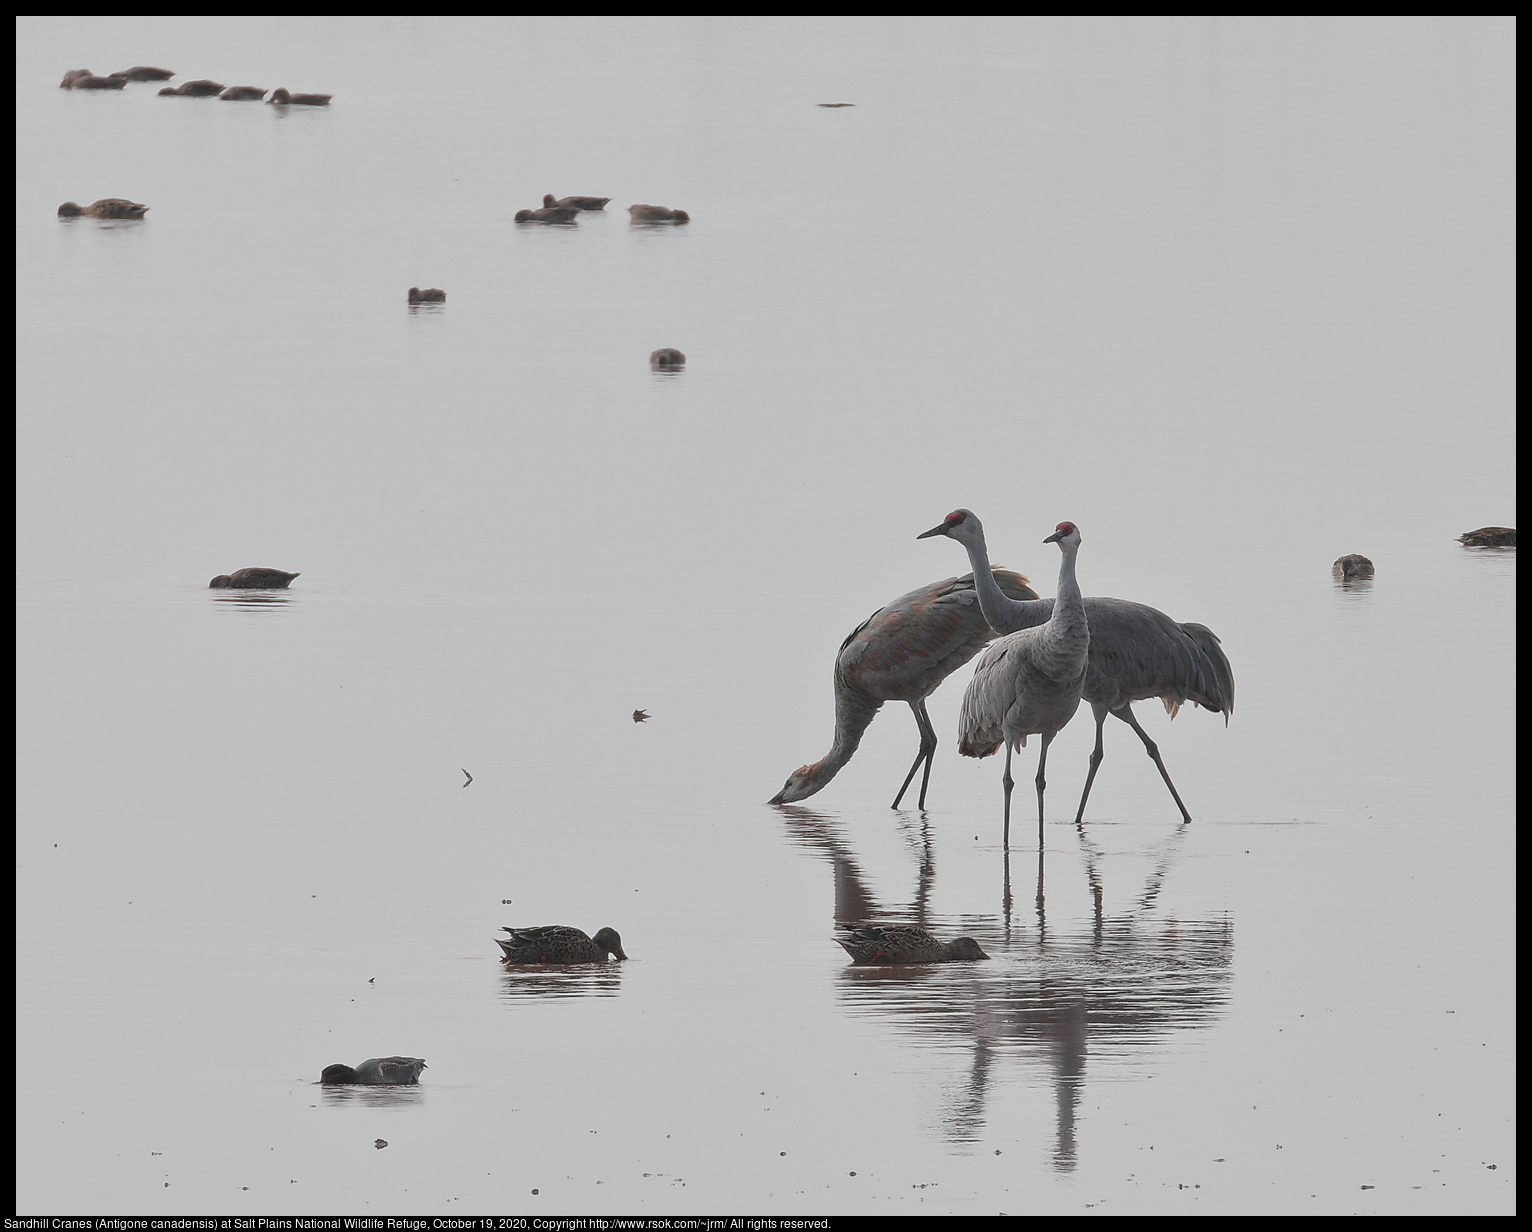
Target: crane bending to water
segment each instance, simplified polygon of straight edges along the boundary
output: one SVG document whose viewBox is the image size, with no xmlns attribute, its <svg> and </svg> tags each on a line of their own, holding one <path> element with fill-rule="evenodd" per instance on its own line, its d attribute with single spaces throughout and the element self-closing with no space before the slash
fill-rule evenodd
<svg viewBox="0 0 1532 1232">
<path fill-rule="evenodd" d="M 941 580 L 907 593 L 872 614 L 844 640 L 837 655 L 834 674 L 836 721 L 833 747 L 821 761 L 798 768 L 770 804 L 794 803 L 820 791 L 852 757 L 865 730 L 885 701 L 904 701 L 911 707 L 920 735 L 920 750 L 892 806 L 897 809 L 917 770 L 926 765 L 917 806 L 924 809 L 931 764 L 938 741 L 924 702 L 946 677 L 971 659 L 997 635 L 987 623 L 978 601 L 973 574 Z M 1024 576 L 1002 569 L 988 570 L 985 576 L 1007 602 L 1038 599 Z"/>
<path fill-rule="evenodd" d="M 1027 735 L 1042 736 L 1036 784 L 1039 813 L 1039 848 L 1043 845 L 1045 770 L 1047 750 L 1053 738 L 1074 716 L 1083 694 L 1091 636 L 1085 605 L 1075 577 L 1075 562 L 1081 539 L 1077 526 L 1066 520 L 1044 542 L 1058 543 L 1062 553 L 1056 600 L 1046 622 L 1004 635 L 984 652 L 965 694 L 959 721 L 959 753 L 979 759 L 993 754 L 1003 743 L 1006 749 L 1003 845 L 1008 851 L 1012 787 L 1011 758 L 1016 747 L 1024 747 Z"/>
<path fill-rule="evenodd" d="M 1173 719 L 1186 701 L 1224 715 L 1226 724 L 1234 706 L 1234 682 L 1231 667 L 1216 635 L 1202 624 L 1174 622 L 1167 614 L 1143 604 L 1109 597 L 1086 597 L 1084 601 L 1091 637 L 1083 699 L 1093 707 L 1097 737 L 1075 822 L 1080 825 L 1091 788 L 1103 756 L 1103 725 L 1108 714 L 1120 718 L 1137 733 L 1166 784 L 1186 823 L 1192 819 L 1164 766 L 1157 747 L 1131 711 L 1132 702 L 1159 697 Z M 916 538 L 944 535 L 965 546 L 979 580 L 977 592 L 985 620 L 1001 634 L 1031 627 L 1051 618 L 1054 599 L 1018 602 L 982 580 L 989 569 L 983 526 L 971 510 L 957 509 L 939 525 Z"/>
</svg>

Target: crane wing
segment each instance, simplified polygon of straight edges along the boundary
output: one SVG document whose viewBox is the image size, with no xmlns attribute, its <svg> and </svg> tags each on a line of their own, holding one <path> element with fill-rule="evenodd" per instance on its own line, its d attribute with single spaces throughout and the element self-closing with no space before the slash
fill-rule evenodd
<svg viewBox="0 0 1532 1232">
<path fill-rule="evenodd" d="M 1177 623 L 1162 611 L 1137 602 L 1092 596 L 1084 600 L 1092 634 L 1086 692 L 1089 700 L 1116 709 L 1130 701 L 1159 697 L 1173 716 L 1187 700 L 1227 715 L 1233 711 L 1233 672 L 1216 636 L 1203 625 Z"/>
<path fill-rule="evenodd" d="M 1002 637 L 987 649 L 981 658 L 965 693 L 960 712 L 958 736 L 960 754 L 980 758 L 996 753 L 1003 743 L 1003 722 L 1007 709 L 1016 696 L 1017 678 L 1022 666 L 1026 640 L 1023 632 Z"/>
</svg>

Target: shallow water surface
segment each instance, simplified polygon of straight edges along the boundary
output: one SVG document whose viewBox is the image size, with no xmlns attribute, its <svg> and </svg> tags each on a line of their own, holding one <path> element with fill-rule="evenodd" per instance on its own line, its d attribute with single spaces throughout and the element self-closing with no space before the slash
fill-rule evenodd
<svg viewBox="0 0 1532 1232">
<path fill-rule="evenodd" d="M 1510 27 L 1506 18 L 720 19 L 22 19 L 18 62 L 19 424 L 18 1210 L 24 1214 L 754 1213 L 1501 1214 L 1514 1210 L 1512 958 L 1514 550 L 1464 550 L 1455 535 L 1513 521 L 1509 249 Z M 1055 593 L 1054 524 L 1078 522 L 1082 588 L 1141 601 L 1218 632 L 1238 680 L 1234 717 L 1136 706 L 1195 820 L 1186 826 L 1135 736 L 1112 722 L 1083 827 L 1071 825 L 1094 734 L 1088 707 L 1051 745 L 1042 850 L 1032 787 L 1037 741 L 1019 754 L 1011 850 L 1001 847 L 1001 765 L 955 755 L 964 667 L 929 700 L 939 745 L 925 811 L 888 808 L 918 744 L 907 706 L 889 704 L 835 781 L 800 805 L 763 803 L 832 741 L 832 661 L 844 635 L 889 598 L 968 568 L 956 543 L 915 538 L 958 505 L 985 518 L 993 559 Z M 65 69 L 138 63 L 229 82 L 335 94 L 327 110 L 56 87 Z M 980 941 L 986 963 L 854 968 L 832 938 L 853 922 L 905 922 Z M 503 924 L 617 928 L 630 962 L 556 970 L 504 967 L 492 938 Z M 319 1088 L 323 1066 L 398 1053 L 428 1060 L 418 1088 Z M 546 192 L 615 197 L 570 227 L 514 225 Z M 251 565 L 302 571 L 288 591 L 207 591 L 209 577 Z M 60 201 L 147 201 L 140 223 L 56 218 Z M 632 227 L 630 202 L 688 209 L 689 226 Z M 1329 564 L 1350 551 L 1377 562 L 1371 584 L 1337 585 Z M 408 307 L 409 286 L 445 288 L 446 304 Z M 684 350 L 683 371 L 651 372 L 651 351 Z"/>
</svg>

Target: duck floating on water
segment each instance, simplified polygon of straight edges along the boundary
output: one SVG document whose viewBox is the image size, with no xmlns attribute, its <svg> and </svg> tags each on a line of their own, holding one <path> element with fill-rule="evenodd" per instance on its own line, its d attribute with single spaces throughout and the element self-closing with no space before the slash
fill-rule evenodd
<svg viewBox="0 0 1532 1232">
<path fill-rule="evenodd" d="M 201 97 L 219 95 L 226 88 L 224 84 L 207 79 L 183 82 L 179 87 L 164 87 L 157 93 L 161 96 L 178 96 Z"/>
<path fill-rule="evenodd" d="M 836 939 L 857 965 L 927 963 L 979 960 L 990 958 L 972 937 L 960 937 L 949 943 L 942 943 L 926 930 L 908 926 L 886 927 L 865 926 L 849 928 L 850 940 Z"/>
<path fill-rule="evenodd" d="M 1503 527 L 1484 527 L 1458 536 L 1458 541 L 1465 546 L 1476 547 L 1517 547 L 1517 532 L 1515 528 Z"/>
<path fill-rule="evenodd" d="M 1338 579 L 1345 580 L 1371 578 L 1376 574 L 1373 562 L 1364 556 L 1357 554 L 1349 554 L 1336 560 L 1332 567 L 1332 574 Z"/>
<path fill-rule="evenodd" d="M 104 77 L 98 77 L 89 70 L 74 70 L 65 74 L 59 86 L 66 89 L 123 89 L 128 77 L 116 74 Z"/>
<path fill-rule="evenodd" d="M 554 206 L 532 210 L 522 209 L 515 214 L 514 221 L 518 223 L 534 222 L 541 223 L 568 223 L 576 220 L 581 210 L 572 206 Z"/>
<path fill-rule="evenodd" d="M 503 928 L 512 936 L 510 940 L 495 938 L 503 953 L 503 960 L 512 963 L 568 964 L 594 962 L 605 962 L 609 953 L 619 960 L 627 960 L 618 932 L 610 927 L 601 928 L 592 938 L 579 929 L 566 926 L 539 926 L 527 928 Z"/>
<path fill-rule="evenodd" d="M 435 288 L 421 289 L 417 287 L 411 287 L 408 293 L 408 303 L 414 304 L 419 303 L 444 303 L 446 299 L 446 294 L 444 290 Z"/>
<path fill-rule="evenodd" d="M 173 71 L 149 66 L 136 66 L 111 75 L 115 77 L 121 77 L 128 81 L 137 82 L 168 80 L 175 75 Z"/>
<path fill-rule="evenodd" d="M 219 96 L 224 101 L 258 101 L 263 100 L 267 91 L 263 88 L 244 86 L 231 86 L 224 90 Z"/>
<path fill-rule="evenodd" d="M 219 575 L 210 581 L 209 588 L 240 588 L 245 589 L 268 588 L 287 588 L 292 580 L 298 577 L 301 573 L 290 573 L 277 569 L 252 567 L 239 570 L 231 575 Z"/>
<path fill-rule="evenodd" d="M 110 219 L 141 219 L 150 206 L 118 198 L 99 199 L 88 207 L 82 207 L 73 202 L 65 202 L 58 209 L 58 217 L 79 217 L 83 216 Z"/>
<path fill-rule="evenodd" d="M 354 1067 L 339 1063 L 327 1066 L 322 1072 L 320 1083 L 330 1085 L 410 1085 L 418 1083 L 420 1071 L 428 1067 L 423 1059 L 399 1056 L 368 1059 Z"/>
<path fill-rule="evenodd" d="M 685 210 L 673 210 L 666 207 L 646 204 L 635 204 L 628 207 L 632 222 L 660 222 L 687 223 L 691 220 Z"/>
<path fill-rule="evenodd" d="M 268 104 L 285 105 L 327 106 L 333 96 L 328 94 L 322 94 L 302 93 L 292 94 L 284 88 L 277 88 L 266 101 Z"/>
<path fill-rule="evenodd" d="M 661 370 L 675 370 L 684 366 L 686 361 L 686 355 L 675 348 L 663 348 L 651 353 L 650 358 L 651 367 Z"/>
<path fill-rule="evenodd" d="M 571 208 L 583 211 L 598 211 L 603 210 L 605 206 L 611 199 L 586 196 L 571 196 L 556 200 L 551 194 L 545 194 L 543 200 L 543 207 L 548 208 L 562 207 Z"/>
</svg>

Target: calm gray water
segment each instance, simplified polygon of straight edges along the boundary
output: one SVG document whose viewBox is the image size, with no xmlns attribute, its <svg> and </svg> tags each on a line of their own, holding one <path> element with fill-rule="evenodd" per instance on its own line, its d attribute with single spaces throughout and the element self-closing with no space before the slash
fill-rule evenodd
<svg viewBox="0 0 1532 1232">
<path fill-rule="evenodd" d="M 114 18 L 22 19 L 18 57 L 19 449 L 18 1203 L 21 1213 L 1510 1213 L 1513 1209 L 1513 552 L 1464 550 L 1455 535 L 1514 520 L 1510 302 L 1512 25 L 1499 17 L 943 20 Z M 834 651 L 868 612 L 918 584 L 967 570 L 956 543 L 914 538 L 960 504 L 985 517 L 994 558 L 1054 593 L 1053 524 L 1077 521 L 1084 592 L 1134 598 L 1219 632 L 1239 681 L 1235 718 L 1138 706 L 1196 820 L 1187 827 L 1128 729 L 1114 723 L 1083 831 L 1069 824 L 1094 734 L 1087 710 L 1053 743 L 1045 850 L 1028 823 L 1036 741 L 1017 761 L 1019 818 L 1008 859 L 1000 844 L 1000 765 L 954 753 L 964 668 L 929 703 L 941 739 L 926 813 L 887 808 L 917 746 L 907 707 L 889 705 L 839 778 L 801 806 L 761 803 L 830 745 Z M 56 88 L 65 69 L 131 66 L 336 96 L 327 110 Z M 978 937 L 991 963 L 854 970 L 832 940 L 837 922 L 876 919 Z M 632 962 L 557 972 L 507 971 L 491 939 L 502 924 L 618 928 Z M 418 1089 L 320 1089 L 321 1067 L 399 1052 L 429 1061 Z M 515 226 L 545 192 L 615 198 L 572 228 Z M 209 577 L 253 564 L 302 571 L 288 593 L 207 591 Z M 57 204 L 117 195 L 151 205 L 141 223 L 57 219 Z M 1377 562 L 1374 584 L 1341 591 L 1328 569 L 1348 551 Z M 689 227 L 631 227 L 629 202 L 688 209 Z M 647 354 L 670 345 L 689 356 L 682 374 L 651 374 Z M 410 285 L 446 288 L 445 306 L 407 309 Z"/>
</svg>

